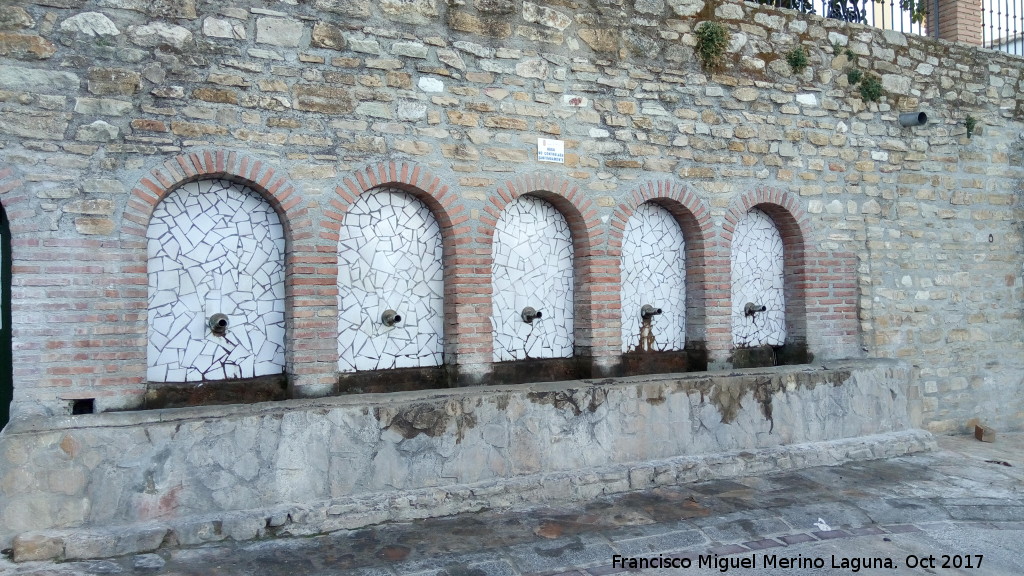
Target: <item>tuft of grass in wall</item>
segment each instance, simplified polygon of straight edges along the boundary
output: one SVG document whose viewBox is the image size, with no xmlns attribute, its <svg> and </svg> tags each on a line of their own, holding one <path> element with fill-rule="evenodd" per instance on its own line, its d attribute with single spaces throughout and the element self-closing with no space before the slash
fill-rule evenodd
<svg viewBox="0 0 1024 576">
<path fill-rule="evenodd" d="M 861 80 L 860 89 L 861 96 L 865 101 L 878 102 L 883 94 L 883 89 L 879 78 L 875 75 L 867 75 Z"/>
<path fill-rule="evenodd" d="M 705 70 L 710 71 L 716 71 L 724 68 L 724 55 L 730 41 L 730 33 L 720 22 L 706 21 L 695 29 L 696 43 L 695 50 Z"/>
<path fill-rule="evenodd" d="M 807 53 L 802 46 L 798 46 L 786 54 L 786 59 L 792 70 L 796 74 L 802 73 L 807 67 L 809 63 Z"/>
<path fill-rule="evenodd" d="M 847 79 L 850 86 L 853 86 L 860 82 L 863 76 L 863 73 L 860 69 L 854 68 L 847 70 Z"/>
<path fill-rule="evenodd" d="M 968 114 L 965 119 L 966 133 L 968 140 L 972 137 L 977 126 L 978 120 L 974 117 Z"/>
</svg>

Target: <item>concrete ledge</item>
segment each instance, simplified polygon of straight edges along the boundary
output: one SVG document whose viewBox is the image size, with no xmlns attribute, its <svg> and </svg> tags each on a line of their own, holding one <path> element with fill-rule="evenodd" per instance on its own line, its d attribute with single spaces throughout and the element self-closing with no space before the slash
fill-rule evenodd
<svg viewBox="0 0 1024 576">
<path fill-rule="evenodd" d="M 665 484 L 904 454 L 930 447 L 931 437 L 913 430 L 910 366 L 891 360 L 856 360 L 828 364 L 583 381 L 363 395 L 238 406 L 223 406 L 93 415 L 24 423 L 0 433 L 0 545 L 7 548 L 17 535 L 16 554 L 23 559 L 60 549 L 65 558 L 87 558 L 132 553 L 169 545 L 190 545 L 222 538 L 248 539 L 274 535 L 310 534 L 386 522 L 553 500 L 571 500 Z M 45 540 L 58 532 L 60 545 Z"/>
<path fill-rule="evenodd" d="M 229 512 L 183 518 L 168 522 L 151 522 L 112 527 L 44 531 L 22 534 L 13 540 L 13 557 L 16 562 L 56 559 L 81 560 L 150 552 L 165 547 L 190 546 L 230 539 L 240 541 L 271 537 L 306 536 L 378 524 L 494 508 L 538 504 L 550 500 L 562 503 L 588 500 L 599 496 L 660 486 L 775 472 L 824 465 L 838 465 L 851 461 L 889 458 L 937 448 L 933 435 L 920 429 L 844 440 L 787 446 L 751 451 L 738 451 L 710 456 L 687 456 L 629 466 L 624 465 L 584 470 L 573 473 L 539 474 L 507 481 L 492 481 L 472 485 L 338 499 L 310 504 Z"/>
</svg>

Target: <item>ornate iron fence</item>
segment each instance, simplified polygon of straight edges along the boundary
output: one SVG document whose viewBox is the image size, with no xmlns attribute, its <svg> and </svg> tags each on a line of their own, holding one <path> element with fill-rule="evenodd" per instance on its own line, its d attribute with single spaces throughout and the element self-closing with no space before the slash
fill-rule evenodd
<svg viewBox="0 0 1024 576">
<path fill-rule="evenodd" d="M 1019 55 L 1024 54 L 1024 6 L 1022 0 L 983 0 L 981 17 L 984 46 L 993 49 Z"/>
</svg>

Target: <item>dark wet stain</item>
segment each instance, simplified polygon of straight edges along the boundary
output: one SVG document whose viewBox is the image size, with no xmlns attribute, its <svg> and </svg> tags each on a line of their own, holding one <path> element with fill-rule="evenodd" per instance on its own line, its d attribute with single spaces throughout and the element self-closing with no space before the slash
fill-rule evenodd
<svg viewBox="0 0 1024 576">
<path fill-rule="evenodd" d="M 817 370 L 815 371 L 789 372 L 783 374 L 757 375 L 731 374 L 729 379 L 709 378 L 693 381 L 680 381 L 676 388 L 683 388 L 689 393 L 700 394 L 702 403 L 709 401 L 719 410 L 722 423 L 727 424 L 733 422 L 741 409 L 744 397 L 749 393 L 759 405 L 764 418 L 774 426 L 772 400 L 776 394 L 788 394 L 788 385 L 793 385 L 796 390 L 806 389 L 811 391 L 819 385 L 842 386 L 851 378 L 850 370 Z"/>
<path fill-rule="evenodd" d="M 461 402 L 453 400 L 441 405 L 423 403 L 405 407 L 392 408 L 388 407 L 374 407 L 374 416 L 384 424 L 384 428 L 398 433 L 408 440 L 422 434 L 432 437 L 442 436 L 446 433 L 450 424 L 454 423 L 457 442 L 461 442 L 467 429 L 473 428 L 477 423 L 474 415 L 470 412 L 464 412 Z"/>
<path fill-rule="evenodd" d="M 576 537 L 573 541 L 556 548 L 547 549 L 539 547 L 534 547 L 534 550 L 538 555 L 550 558 L 554 558 L 559 557 L 569 551 L 579 552 L 585 548 L 583 543 Z"/>
<path fill-rule="evenodd" d="M 214 381 L 175 383 L 148 383 L 141 409 L 156 409 L 225 404 L 245 404 L 283 400 L 287 399 L 288 376 L 284 374 L 278 374 L 249 378 Z"/>
<path fill-rule="evenodd" d="M 604 403 L 607 397 L 607 391 L 594 385 L 585 389 L 572 389 L 552 391 L 534 392 L 528 393 L 528 398 L 533 402 L 539 404 L 550 404 L 561 410 L 571 410 L 575 416 L 581 415 L 584 410 L 593 413 Z"/>
<path fill-rule="evenodd" d="M 409 556 L 411 549 L 407 547 L 399 545 L 390 545 L 382 548 L 376 553 L 376 556 L 381 559 L 386 561 L 393 562 L 405 560 Z"/>
</svg>

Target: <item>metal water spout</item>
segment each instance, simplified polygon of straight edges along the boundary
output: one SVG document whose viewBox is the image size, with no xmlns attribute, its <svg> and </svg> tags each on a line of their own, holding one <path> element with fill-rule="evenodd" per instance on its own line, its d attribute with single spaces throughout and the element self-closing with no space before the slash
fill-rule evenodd
<svg viewBox="0 0 1024 576">
<path fill-rule="evenodd" d="M 766 306 L 762 305 L 759 306 L 749 302 L 744 305 L 744 317 L 753 317 L 757 313 L 764 312 L 767 310 Z"/>
<path fill-rule="evenodd" d="M 644 304 L 641 309 L 641 317 L 644 319 L 649 319 L 657 315 L 661 315 L 663 312 L 661 308 L 656 308 L 648 304 Z"/>
<path fill-rule="evenodd" d="M 523 322 L 530 324 L 532 324 L 533 320 L 538 319 L 542 317 L 542 312 L 531 307 L 527 306 L 522 310 L 521 315 Z"/>
<path fill-rule="evenodd" d="M 381 322 L 385 325 L 390 327 L 398 323 L 402 320 L 401 316 L 395 311 L 391 309 L 383 311 L 381 318 Z"/>
<path fill-rule="evenodd" d="M 216 336 L 225 336 L 229 325 L 229 321 L 228 316 L 222 313 L 216 313 L 209 317 L 208 321 L 208 325 L 212 333 Z"/>
</svg>

